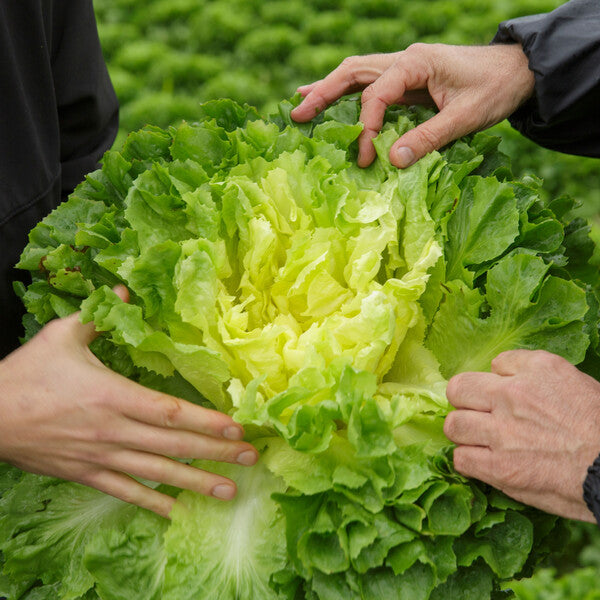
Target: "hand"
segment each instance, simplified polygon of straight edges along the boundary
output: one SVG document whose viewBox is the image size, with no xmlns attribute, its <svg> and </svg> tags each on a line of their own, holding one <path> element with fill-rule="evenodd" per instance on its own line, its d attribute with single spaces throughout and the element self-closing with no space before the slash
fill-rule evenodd
<svg viewBox="0 0 600 600">
<path fill-rule="evenodd" d="M 362 90 L 362 108 L 360 118 L 365 127 L 359 138 L 359 166 L 366 167 L 376 158 L 372 140 L 381 129 L 386 108 L 392 104 L 428 104 L 437 106 L 439 112 L 429 120 L 400 137 L 390 149 L 390 163 L 400 168 L 408 167 L 428 153 L 441 147 L 462 136 L 494 125 L 512 113 L 533 94 L 534 76 L 528 67 L 528 61 L 520 45 L 495 45 L 483 47 L 452 46 L 440 44 L 414 44 L 402 52 L 349 57 L 324 79 L 297 89 L 305 98 L 291 113 L 292 118 L 300 122 L 308 121 L 342 95 Z"/>
<path fill-rule="evenodd" d="M 499 489 L 518 501 L 564 517 L 596 522 L 583 500 L 582 486 L 588 469 L 600 452 L 600 383 L 577 369 L 561 357 L 544 351 L 516 350 L 502 353 L 492 361 L 492 373 L 465 372 L 454 376 L 448 383 L 447 394 L 449 401 L 458 409 L 447 416 L 444 428 L 447 437 L 458 445 L 454 451 L 454 467 L 465 476 L 477 478 Z"/>
<path fill-rule="evenodd" d="M 140 483 L 134 477 L 192 490 L 226 500 L 235 497 L 236 487 L 232 480 L 181 463 L 168 457 L 198 458 L 252 465 L 259 457 L 252 445 L 242 441 L 243 431 L 229 416 L 141 386 L 109 370 L 93 354 L 87 346 L 95 336 L 93 324 L 81 325 L 76 314 L 49 323 L 30 341 L 0 362 L 0 459 L 32 472 L 82 483 L 167 517 L 175 500 Z M 127 290 L 116 288 L 116 292 L 126 300 Z"/>
</svg>

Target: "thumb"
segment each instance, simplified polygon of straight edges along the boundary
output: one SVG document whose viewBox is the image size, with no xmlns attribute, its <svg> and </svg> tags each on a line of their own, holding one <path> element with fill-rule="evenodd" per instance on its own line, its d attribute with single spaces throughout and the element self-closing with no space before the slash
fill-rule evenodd
<svg viewBox="0 0 600 600">
<path fill-rule="evenodd" d="M 448 106 L 425 122 L 412 129 L 400 137 L 391 147 L 389 157 L 391 163 L 398 168 L 407 168 L 432 151 L 437 150 L 449 143 L 475 130 L 477 126 L 473 121 L 467 111 L 454 109 Z"/>
<path fill-rule="evenodd" d="M 80 320 L 81 310 L 63 319 L 65 328 L 69 331 L 69 336 L 82 346 L 87 346 L 100 334 L 96 330 L 94 322 L 82 323 Z M 112 289 L 123 302 L 129 302 L 129 290 L 123 285 L 119 284 Z"/>
</svg>

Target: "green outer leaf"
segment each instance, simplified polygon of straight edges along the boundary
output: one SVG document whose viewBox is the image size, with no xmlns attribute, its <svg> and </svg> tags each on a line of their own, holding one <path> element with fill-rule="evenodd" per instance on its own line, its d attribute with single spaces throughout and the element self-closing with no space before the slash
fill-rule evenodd
<svg viewBox="0 0 600 600">
<path fill-rule="evenodd" d="M 483 557 L 487 563 L 499 578 L 508 578 L 521 570 L 531 550 L 533 541 L 533 529 L 531 521 L 516 511 L 509 510 L 505 513 L 503 521 L 495 524 L 485 529 L 475 530 L 474 535 L 461 537 L 454 543 L 459 566 L 469 566 L 479 557 Z"/>
<path fill-rule="evenodd" d="M 448 280 L 462 279 L 470 284 L 471 278 L 464 268 L 491 260 L 501 255 L 511 244 L 519 234 L 519 215 L 511 186 L 499 182 L 495 179 L 470 177 L 461 193 L 461 197 L 447 224 L 447 232 L 448 240 L 446 245 L 447 275 Z"/>
<path fill-rule="evenodd" d="M 125 523 L 136 509 L 130 505 L 88 487 L 55 479 L 27 474 L 0 501 L 0 548 L 5 556 L 4 572 L 16 578 L 31 577 L 40 578 L 44 584 L 61 583 L 59 599 L 64 600 L 75 600 L 93 586 L 94 579 L 82 565 L 82 559 L 87 543 L 95 532 L 107 526 L 119 527 Z"/>
<path fill-rule="evenodd" d="M 86 546 L 83 563 L 95 580 L 97 593 L 104 600 L 130 600 L 136 597 L 142 597 L 148 600 L 160 600 L 162 596 L 162 588 L 166 558 L 163 546 L 163 536 L 168 526 L 168 521 L 148 511 L 138 510 L 125 527 L 119 529 L 103 528 L 97 532 Z"/>
<path fill-rule="evenodd" d="M 439 359 L 442 372 L 447 378 L 461 371 L 489 370 L 491 360 L 502 351 L 519 348 L 548 350 L 566 358 L 575 364 L 582 361 L 590 339 L 585 333 L 583 320 L 587 311 L 585 292 L 573 282 L 546 275 L 549 267 L 539 258 L 525 253 L 505 257 L 488 272 L 485 296 L 477 290 L 472 290 L 461 283 L 446 284 L 447 291 L 425 343 Z M 481 318 L 479 313 L 489 306 L 489 316 Z M 467 355 L 460 348 L 470 348 Z"/>
<path fill-rule="evenodd" d="M 235 479 L 238 485 L 238 495 L 233 501 L 224 502 L 189 492 L 182 493 L 171 514 L 172 523 L 165 535 L 165 549 L 167 560 L 162 598 L 166 600 L 180 600 L 200 597 L 207 600 L 226 598 L 278 598 L 268 583 L 271 575 L 281 569 L 286 563 L 283 520 L 276 504 L 271 498 L 271 494 L 283 490 L 282 480 L 272 475 L 260 462 L 251 469 L 234 465 L 195 462 L 194 466 L 210 470 Z"/>
</svg>

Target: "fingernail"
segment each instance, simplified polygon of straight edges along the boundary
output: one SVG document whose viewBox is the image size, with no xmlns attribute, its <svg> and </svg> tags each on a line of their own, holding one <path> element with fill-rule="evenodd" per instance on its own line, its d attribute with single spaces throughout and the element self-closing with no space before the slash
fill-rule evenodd
<svg viewBox="0 0 600 600">
<path fill-rule="evenodd" d="M 409 167 L 416 161 L 414 152 L 408 147 L 401 147 L 396 149 L 394 153 L 395 159 L 395 163 L 398 167 L 403 168 Z"/>
<path fill-rule="evenodd" d="M 233 486 L 225 484 L 219 484 L 213 488 L 212 492 L 212 496 L 221 499 L 228 500 L 232 499 L 235 495 L 235 489 Z"/>
<path fill-rule="evenodd" d="M 255 452 L 249 450 L 243 452 L 238 455 L 237 459 L 237 463 L 242 465 L 249 466 L 256 464 L 257 456 Z"/>
<path fill-rule="evenodd" d="M 237 441 L 242 439 L 244 434 L 242 428 L 234 426 L 230 426 L 225 428 L 223 432 L 223 436 L 227 439 Z"/>
</svg>

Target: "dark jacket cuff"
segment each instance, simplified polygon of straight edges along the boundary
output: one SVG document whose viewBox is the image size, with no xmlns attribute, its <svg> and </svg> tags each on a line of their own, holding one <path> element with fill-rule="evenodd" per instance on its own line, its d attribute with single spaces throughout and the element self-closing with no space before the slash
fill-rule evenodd
<svg viewBox="0 0 600 600">
<path fill-rule="evenodd" d="M 583 485 L 583 498 L 590 511 L 592 512 L 598 523 L 600 526 L 600 455 L 588 469 L 587 475 Z"/>
<path fill-rule="evenodd" d="M 573 154 L 600 157 L 600 29 L 600 2 L 596 0 L 572 0 L 551 13 L 522 17 L 501 23 L 492 43 L 520 43 L 529 61 L 529 67 L 535 75 L 534 97 L 516 111 L 509 119 L 512 125 L 527 137 L 545 147 Z"/>
</svg>

